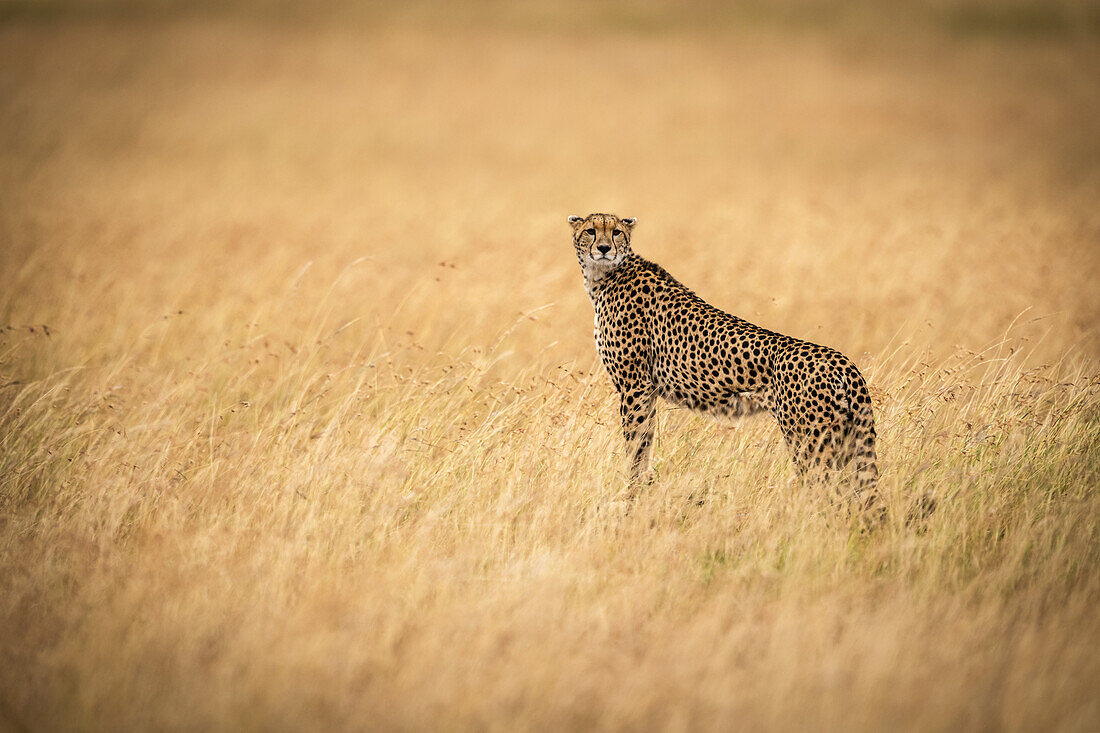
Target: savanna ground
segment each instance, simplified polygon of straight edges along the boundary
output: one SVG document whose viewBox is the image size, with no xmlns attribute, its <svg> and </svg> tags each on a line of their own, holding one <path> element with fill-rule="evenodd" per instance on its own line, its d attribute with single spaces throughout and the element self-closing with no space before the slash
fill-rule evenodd
<svg viewBox="0 0 1100 733">
<path fill-rule="evenodd" d="M 740 6 L 529 4 L 328 6 L 107 3 L 0 2 L 0 660 L 0 727 L 16 730 L 479 728 L 500 729 L 1098 729 L 1100 725 L 1100 333 L 1100 15 L 1093 4 L 755 4 Z M 628 513 L 615 501 L 626 482 L 614 397 L 593 351 L 591 317 L 564 217 L 597 209 L 640 218 L 633 243 L 711 301 L 758 324 L 843 349 L 866 373 L 876 402 L 888 525 L 866 535 L 825 495 L 797 485 L 777 428 L 766 416 L 724 426 L 664 406 L 659 414 L 656 478 Z M 923 527 L 905 527 L 905 507 L 929 490 L 940 506 Z"/>
</svg>

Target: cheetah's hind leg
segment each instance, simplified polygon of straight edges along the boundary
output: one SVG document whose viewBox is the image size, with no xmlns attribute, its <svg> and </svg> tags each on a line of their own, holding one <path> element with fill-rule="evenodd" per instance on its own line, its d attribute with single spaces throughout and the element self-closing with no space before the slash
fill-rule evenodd
<svg viewBox="0 0 1100 733">
<path fill-rule="evenodd" d="M 835 506 L 846 508 L 849 517 L 858 518 L 866 530 L 884 524 L 886 517 L 886 508 L 879 498 L 874 481 L 867 482 L 852 435 L 852 426 L 839 417 L 830 423 L 815 426 L 816 435 L 812 432 L 793 434 L 787 440 L 802 484 L 826 490 Z"/>
</svg>

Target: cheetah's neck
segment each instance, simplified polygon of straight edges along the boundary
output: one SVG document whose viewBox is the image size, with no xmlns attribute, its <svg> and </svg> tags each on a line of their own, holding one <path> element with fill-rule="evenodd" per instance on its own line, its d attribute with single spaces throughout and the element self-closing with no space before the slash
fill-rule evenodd
<svg viewBox="0 0 1100 733">
<path fill-rule="evenodd" d="M 610 276 L 623 268 L 629 260 L 629 257 L 616 264 L 610 266 L 589 261 L 582 266 L 585 289 L 590 298 L 594 302 L 607 283 Z"/>
</svg>

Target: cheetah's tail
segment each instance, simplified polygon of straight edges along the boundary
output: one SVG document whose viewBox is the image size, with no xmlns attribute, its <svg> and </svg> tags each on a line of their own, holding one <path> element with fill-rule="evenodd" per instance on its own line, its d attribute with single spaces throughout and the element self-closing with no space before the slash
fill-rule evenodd
<svg viewBox="0 0 1100 733">
<path fill-rule="evenodd" d="M 842 376 L 843 388 L 844 421 L 846 428 L 842 463 L 852 467 L 859 500 L 867 507 L 877 502 L 876 488 L 879 476 L 875 446 L 876 438 L 873 409 L 871 403 L 869 391 L 863 378 L 853 367 L 852 371 Z"/>
<path fill-rule="evenodd" d="M 857 371 L 844 376 L 847 434 L 845 440 L 846 451 L 845 462 L 851 464 L 855 481 L 858 502 L 869 515 L 881 519 L 884 515 L 884 509 L 879 503 L 877 485 L 879 476 L 875 446 L 876 436 L 873 411 L 867 385 Z M 907 513 L 906 524 L 910 526 L 920 524 L 935 511 L 937 503 L 934 494 L 926 493 L 917 498 Z"/>
</svg>

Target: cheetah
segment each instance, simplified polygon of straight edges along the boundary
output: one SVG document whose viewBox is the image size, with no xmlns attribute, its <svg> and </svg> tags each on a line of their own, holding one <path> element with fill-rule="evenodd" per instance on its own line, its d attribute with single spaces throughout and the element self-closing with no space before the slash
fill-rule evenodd
<svg viewBox="0 0 1100 733">
<path fill-rule="evenodd" d="M 636 219 L 598 213 L 569 217 L 574 245 L 595 315 L 594 332 L 598 353 L 619 395 L 621 422 L 629 459 L 632 494 L 647 475 L 653 438 L 656 397 L 714 417 L 734 417 L 767 411 L 777 420 L 800 476 L 815 478 L 843 474 L 855 480 L 855 498 L 862 509 L 874 504 L 877 479 L 874 418 L 867 385 L 853 362 L 836 350 L 764 329 L 709 305 L 660 266 L 632 252 L 630 243 Z"/>
</svg>

